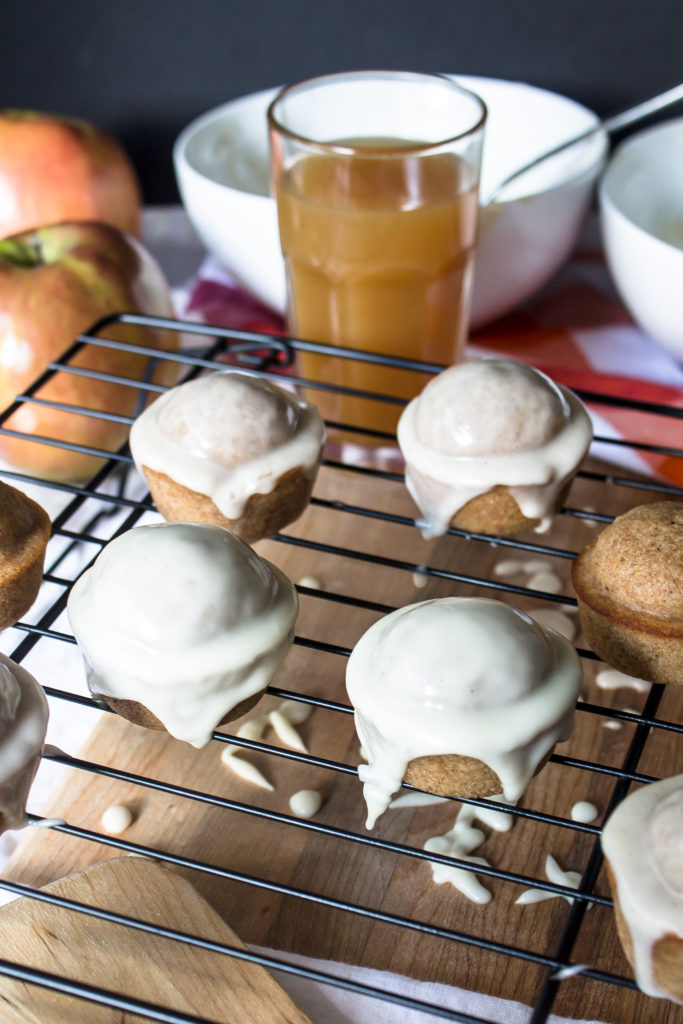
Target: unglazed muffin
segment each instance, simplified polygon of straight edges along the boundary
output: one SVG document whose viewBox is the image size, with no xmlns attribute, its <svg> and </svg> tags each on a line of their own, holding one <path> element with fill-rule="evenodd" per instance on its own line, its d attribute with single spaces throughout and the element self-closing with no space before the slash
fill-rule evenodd
<svg viewBox="0 0 683 1024">
<path fill-rule="evenodd" d="M 516 802 L 557 741 L 570 737 L 574 709 L 581 681 L 581 667 L 574 649 L 565 638 L 505 604 L 491 599 L 450 597 L 425 601 L 402 608 L 377 621 L 360 639 L 349 658 L 346 681 L 363 755 L 368 763 L 358 769 L 368 810 L 367 828 L 372 827 L 404 780 L 428 792 L 443 796 L 484 797 L 502 794 L 507 801 Z"/>
<path fill-rule="evenodd" d="M 325 427 L 315 407 L 276 385 L 254 375 L 227 369 L 193 380 L 168 391 L 143 412 L 131 428 L 130 445 L 135 464 L 145 477 L 158 510 L 167 521 L 207 522 L 226 527 L 250 543 L 270 535 L 300 516 L 308 503 L 321 459 Z"/>
<path fill-rule="evenodd" d="M 138 527 L 109 542 L 90 569 L 75 582 L 68 600 L 68 615 L 75 637 L 84 655 L 91 694 L 133 723 L 152 728 L 165 728 L 169 733 L 200 748 L 210 740 L 214 729 L 248 711 L 260 698 L 291 646 L 298 604 L 295 588 L 279 569 L 257 555 L 247 544 L 222 527 L 206 524 L 166 523 Z"/>
<path fill-rule="evenodd" d="M 506 536 L 533 529 L 540 533 L 548 528 L 555 512 L 561 508 L 578 466 L 588 449 L 592 436 L 591 419 L 577 396 L 533 368 L 513 360 L 490 358 L 469 360 L 451 367 L 430 381 L 418 397 L 408 404 L 399 421 L 398 440 L 406 465 L 405 484 L 422 513 L 421 531 L 426 538 L 442 535 L 451 526 L 472 532 Z"/>
<path fill-rule="evenodd" d="M 572 581 L 577 596 L 580 620 L 587 643 L 601 659 L 628 675 L 658 683 L 683 683 L 683 503 L 665 501 L 636 507 L 618 517 L 573 560 Z"/>
<path fill-rule="evenodd" d="M 0 630 L 13 625 L 26 613 L 35 600 L 41 584 L 45 552 L 51 529 L 50 517 L 41 506 L 20 491 L 0 481 Z"/>
<path fill-rule="evenodd" d="M 48 719 L 48 707 L 44 692 L 33 676 L 21 666 L 0 653 L 0 834 L 7 829 L 22 827 L 26 822 L 26 800 L 42 754 Z"/>
<path fill-rule="evenodd" d="M 651 996 L 670 999 L 683 1005 L 683 774 L 641 787 L 618 805 L 603 829 L 602 846 L 614 899 L 618 932 L 625 953 L 634 970 L 637 984 L 642 991 Z"/>
</svg>

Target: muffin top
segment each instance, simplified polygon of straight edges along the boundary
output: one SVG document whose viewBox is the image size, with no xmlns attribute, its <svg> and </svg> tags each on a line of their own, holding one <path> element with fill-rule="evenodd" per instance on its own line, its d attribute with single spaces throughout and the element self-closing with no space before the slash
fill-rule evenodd
<svg viewBox="0 0 683 1024">
<path fill-rule="evenodd" d="M 270 494 L 284 475 L 298 468 L 311 475 L 317 468 L 325 435 L 324 424 L 316 408 L 290 391 L 253 374 L 236 370 L 225 370 L 212 373 L 169 390 L 149 406 L 134 422 L 130 434 L 130 449 L 137 468 L 143 473 L 145 467 L 167 476 L 178 484 L 211 498 L 226 519 L 238 519 L 252 494 Z"/>
<path fill-rule="evenodd" d="M 451 366 L 429 382 L 418 396 L 408 403 L 398 422 L 397 439 L 406 464 L 405 483 L 423 515 L 420 528 L 426 539 L 445 533 L 455 514 L 470 501 L 498 487 L 507 487 L 523 516 L 539 524 L 534 528 L 541 533 L 549 526 L 560 496 L 585 454 L 592 438 L 592 421 L 580 398 L 535 369 L 518 361 L 500 358 L 479 358 Z"/>
<path fill-rule="evenodd" d="M 445 597 L 410 605 L 393 612 L 374 623 L 357 642 L 347 663 L 346 687 L 355 712 L 356 727 L 367 764 L 360 767 L 370 829 L 400 785 L 409 761 L 421 757 L 452 754 L 483 760 L 498 775 L 506 800 L 518 800 L 543 756 L 559 738 L 566 738 L 571 731 L 573 711 L 581 680 L 580 663 L 571 645 L 561 636 L 502 602 L 483 598 Z"/>
<path fill-rule="evenodd" d="M 616 890 L 617 899 L 631 938 L 634 969 L 639 988 L 647 994 L 660 998 L 672 995 L 662 984 L 662 977 L 655 968 L 652 953 L 661 938 L 674 936 L 683 937 L 683 775 L 677 775 L 644 785 L 630 793 L 615 809 L 603 827 L 601 844 Z"/>
<path fill-rule="evenodd" d="M 613 601 L 635 611 L 655 616 L 683 620 L 683 503 L 666 501 L 636 507 L 617 517 L 579 557 L 574 584 L 581 590 L 588 585 L 597 599 L 608 603 Z"/>
<path fill-rule="evenodd" d="M 477 598 L 438 598 L 407 607 L 386 618 L 369 653 L 368 667 L 386 699 L 418 714 L 425 705 L 437 714 L 506 706 L 530 693 L 543 683 L 553 665 L 553 650 L 541 627 L 522 613 L 499 601 Z M 362 692 L 353 692 L 359 708 L 369 696 L 367 680 Z"/>
<path fill-rule="evenodd" d="M 0 584 L 14 577 L 22 568 L 35 560 L 45 547 L 50 534 L 50 519 L 42 507 L 20 491 L 0 481 Z"/>
<path fill-rule="evenodd" d="M 187 382 L 181 387 L 173 389 L 158 418 L 159 428 L 182 449 L 198 456 L 212 459 L 227 467 L 234 467 L 262 455 L 286 442 L 295 431 L 299 417 L 297 405 L 289 394 L 266 381 L 243 373 L 225 371 Z"/>
<path fill-rule="evenodd" d="M 233 707 L 264 689 L 290 646 L 298 607 L 297 590 L 281 570 L 265 560 L 231 532 L 216 525 L 188 523 L 164 523 L 134 528 L 110 541 L 92 565 L 76 581 L 68 598 L 67 611 L 74 635 L 96 679 L 98 693 L 126 700 L 135 700 L 147 707 L 174 736 L 200 746 L 208 741 L 215 726 Z"/>
<path fill-rule="evenodd" d="M 477 456 L 527 451 L 544 444 L 557 434 L 569 416 L 567 402 L 559 388 L 546 376 L 527 365 L 510 360 L 488 358 L 470 360 L 449 368 L 429 382 L 422 392 L 416 405 L 415 432 L 420 442 L 445 455 L 464 456 Z"/>
<path fill-rule="evenodd" d="M 11 781 L 40 752 L 45 737 L 48 719 L 48 704 L 42 688 L 30 673 L 4 655 L 0 654 L 0 785 Z M 13 819 L 19 826 L 24 808 L 16 808 L 17 814 Z M 7 794 L 11 800 L 13 795 L 11 786 Z M 0 808 L 6 817 L 8 808 Z"/>
</svg>

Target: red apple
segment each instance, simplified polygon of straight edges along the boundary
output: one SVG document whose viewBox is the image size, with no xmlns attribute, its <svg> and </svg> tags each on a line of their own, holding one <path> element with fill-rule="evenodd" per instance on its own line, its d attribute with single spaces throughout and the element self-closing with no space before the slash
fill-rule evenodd
<svg viewBox="0 0 683 1024">
<path fill-rule="evenodd" d="M 0 110 L 0 238 L 42 225 L 69 220 L 96 220 L 111 224 L 128 233 L 139 235 L 141 197 L 137 178 L 129 159 L 117 142 L 92 125 L 82 120 L 23 110 Z"/>
<path fill-rule="evenodd" d="M 0 240 L 0 409 L 4 409 L 81 333 L 103 317 L 116 312 L 134 312 L 167 317 L 174 316 L 166 280 L 154 259 L 137 240 L 107 225 L 94 222 L 67 222 L 48 226 Z M 25 402 L 2 426 L 10 429 L 113 451 L 127 438 L 128 426 Z M 18 468 L 44 478 L 76 482 L 88 479 L 103 463 L 98 458 L 47 445 L 0 435 L 0 457 Z M 130 416 L 134 414 L 139 396 L 138 389 L 59 372 L 37 393 L 39 398 Z M 76 365 L 140 381 L 148 360 L 143 356 L 87 345 L 72 362 Z M 156 348 L 177 349 L 179 332 L 117 324 L 103 332 L 105 337 Z M 178 374 L 166 360 L 154 380 L 174 384 Z"/>
</svg>

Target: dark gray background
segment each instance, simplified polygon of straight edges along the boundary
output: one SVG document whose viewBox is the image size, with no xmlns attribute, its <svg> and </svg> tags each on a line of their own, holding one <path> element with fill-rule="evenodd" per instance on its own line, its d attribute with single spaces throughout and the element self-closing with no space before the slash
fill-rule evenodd
<svg viewBox="0 0 683 1024">
<path fill-rule="evenodd" d="M 147 202 L 161 203 L 177 200 L 171 157 L 173 140 L 184 125 L 196 115 L 232 97 L 320 73 L 374 67 L 467 73 L 522 80 L 567 94 L 606 115 L 683 80 L 683 0 L 562 0 L 346 0 L 342 2 L 234 0 L 71 0 L 66 4 L 51 0 L 0 0 L 0 106 L 22 106 L 83 116 L 120 138 L 136 163 Z"/>
</svg>

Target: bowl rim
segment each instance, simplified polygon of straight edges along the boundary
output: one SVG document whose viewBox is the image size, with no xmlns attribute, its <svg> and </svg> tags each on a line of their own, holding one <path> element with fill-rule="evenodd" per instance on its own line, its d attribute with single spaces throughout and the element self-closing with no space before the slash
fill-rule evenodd
<svg viewBox="0 0 683 1024">
<path fill-rule="evenodd" d="M 683 143 L 683 116 L 679 116 L 634 132 L 621 142 L 612 155 L 598 183 L 598 200 L 602 217 L 606 215 L 615 216 L 635 233 L 641 236 L 663 252 L 668 251 L 683 253 L 682 247 L 668 241 L 641 224 L 616 201 L 612 190 L 614 177 L 620 172 L 624 160 L 629 158 L 633 151 L 641 150 L 655 136 L 665 136 L 672 132 L 679 132 Z"/>
<path fill-rule="evenodd" d="M 325 84 L 339 84 L 345 81 L 378 78 L 400 80 L 417 80 L 436 83 L 440 81 L 478 104 L 478 118 L 467 128 L 460 131 L 456 134 L 441 138 L 433 142 L 422 142 L 401 146 L 401 152 L 410 155 L 417 153 L 422 154 L 474 136 L 484 128 L 488 117 L 488 108 L 481 96 L 459 83 L 454 76 L 430 72 L 376 69 L 367 69 L 321 75 L 283 86 L 269 105 L 266 114 L 269 129 L 289 139 L 305 145 L 308 150 L 319 150 L 326 153 L 353 154 L 356 150 L 348 145 L 320 141 L 304 136 L 287 127 L 279 121 L 275 111 L 278 104 L 296 91 Z"/>
<path fill-rule="evenodd" d="M 220 121 L 228 111 L 232 111 L 239 105 L 260 100 L 266 101 L 266 109 L 284 87 L 275 86 L 234 97 L 211 108 L 193 119 L 180 131 L 173 145 L 172 154 L 177 176 L 181 170 L 191 172 L 199 179 L 225 189 L 248 196 L 256 200 L 273 202 L 271 197 L 220 182 L 195 166 L 187 157 L 187 149 L 193 136 L 214 121 Z M 606 133 L 600 127 L 600 120 L 597 114 L 584 104 L 562 93 L 523 81 L 512 79 L 449 73 L 440 76 L 455 80 L 461 87 L 478 95 L 476 91 L 477 83 L 491 83 L 497 86 L 507 86 L 552 98 L 587 114 L 597 127 L 596 138 L 601 140 L 600 150 L 590 168 L 581 167 L 577 171 L 534 192 L 533 196 L 545 195 L 558 187 L 566 187 L 593 173 L 593 166 L 598 167 L 604 161 L 607 142 Z M 481 95 L 480 100 L 487 107 L 487 100 Z"/>
</svg>

